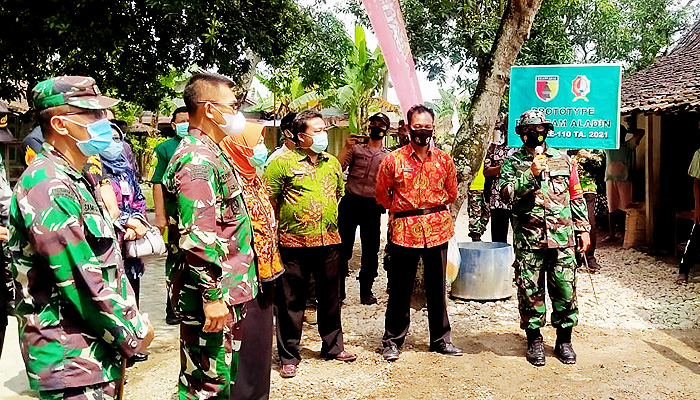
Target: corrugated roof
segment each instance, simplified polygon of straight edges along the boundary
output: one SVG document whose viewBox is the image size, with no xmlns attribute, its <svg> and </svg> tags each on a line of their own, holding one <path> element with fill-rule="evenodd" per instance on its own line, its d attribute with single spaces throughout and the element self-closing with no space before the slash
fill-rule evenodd
<svg viewBox="0 0 700 400">
<path fill-rule="evenodd" d="M 665 113 L 687 111 L 700 111 L 700 20 L 693 27 L 681 40 L 673 51 L 669 54 L 656 60 L 653 64 L 623 80 L 621 96 L 621 113 L 626 114 L 634 112 L 654 113 L 658 112 Z"/>
</svg>

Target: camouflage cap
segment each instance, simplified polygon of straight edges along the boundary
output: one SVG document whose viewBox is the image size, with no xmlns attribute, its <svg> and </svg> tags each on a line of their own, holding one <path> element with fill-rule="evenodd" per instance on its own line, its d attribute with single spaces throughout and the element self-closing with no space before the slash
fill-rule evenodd
<svg viewBox="0 0 700 400">
<path fill-rule="evenodd" d="M 88 109 L 107 109 L 117 104 L 119 100 L 110 98 L 102 95 L 97 86 L 93 78 L 80 76 L 61 76 L 48 79 L 38 83 L 32 90 L 32 94 L 35 110 L 41 110 L 62 105 L 70 105 L 76 107 Z"/>
</svg>

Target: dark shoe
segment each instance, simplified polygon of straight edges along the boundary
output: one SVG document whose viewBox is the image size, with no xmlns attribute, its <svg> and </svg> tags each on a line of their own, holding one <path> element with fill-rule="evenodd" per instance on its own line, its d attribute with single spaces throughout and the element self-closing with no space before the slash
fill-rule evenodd
<svg viewBox="0 0 700 400">
<path fill-rule="evenodd" d="M 344 350 L 334 356 L 323 357 L 330 360 L 337 360 L 345 362 L 352 362 L 356 360 L 357 359 L 357 355 Z"/>
<path fill-rule="evenodd" d="M 393 362 L 399 359 L 400 354 L 399 350 L 397 346 L 392 344 L 383 348 L 382 355 L 387 362 Z"/>
<path fill-rule="evenodd" d="M 148 360 L 148 355 L 143 353 L 137 353 L 127 359 L 127 367 L 131 367 L 132 366 L 137 362 L 142 362 Z"/>
<path fill-rule="evenodd" d="M 688 274 L 679 274 L 675 282 L 676 284 L 683 285 L 687 284 L 689 280 L 689 278 Z"/>
<path fill-rule="evenodd" d="M 554 351 L 556 356 L 562 363 L 567 364 L 576 364 L 576 355 L 573 349 L 571 342 L 567 342 L 565 343 L 557 343 Z"/>
<path fill-rule="evenodd" d="M 528 345 L 528 349 L 526 353 L 526 360 L 534 366 L 544 366 L 546 361 L 545 358 L 545 350 L 542 337 L 541 336 L 536 338 Z"/>
<path fill-rule="evenodd" d="M 608 236 L 602 240 L 602 242 L 607 243 L 609 243 L 617 241 L 617 237 L 614 235 L 610 235 Z"/>
<path fill-rule="evenodd" d="M 361 304 L 365 305 L 369 305 L 376 304 L 378 301 L 374 295 L 370 292 L 369 294 L 360 297 Z"/>
<path fill-rule="evenodd" d="M 292 377 L 296 376 L 297 370 L 297 365 L 293 364 L 283 364 L 280 369 L 280 376 L 283 378 L 292 378 Z"/>
<path fill-rule="evenodd" d="M 451 343 L 443 342 L 438 345 L 430 345 L 430 351 L 437 352 L 441 354 L 456 356 L 463 356 L 462 350 L 458 348 Z"/>
<path fill-rule="evenodd" d="M 178 317 L 173 315 L 171 316 L 166 316 L 166 324 L 171 325 L 179 325 L 181 321 L 182 320 Z"/>
<path fill-rule="evenodd" d="M 600 268 L 600 266 L 595 259 L 591 259 L 589 260 L 588 261 L 588 268 L 590 273 L 595 273 L 599 272 Z"/>
</svg>

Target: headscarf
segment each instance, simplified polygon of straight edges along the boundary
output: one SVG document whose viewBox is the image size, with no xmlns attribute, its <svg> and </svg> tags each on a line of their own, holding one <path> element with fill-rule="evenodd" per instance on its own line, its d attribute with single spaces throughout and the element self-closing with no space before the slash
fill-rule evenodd
<svg viewBox="0 0 700 400">
<path fill-rule="evenodd" d="M 219 143 L 220 149 L 226 154 L 236 170 L 246 181 L 250 182 L 256 177 L 256 168 L 250 163 L 249 158 L 253 156 L 253 147 L 255 147 L 263 136 L 264 127 L 263 125 L 246 122 L 245 128 L 241 134 L 234 136 L 227 136 Z"/>
<path fill-rule="evenodd" d="M 117 176 L 123 173 L 130 165 L 125 155 L 124 148 L 124 138 L 125 136 L 121 129 L 115 124 L 111 122 L 111 128 L 119 134 L 122 150 L 118 157 L 112 160 L 107 159 L 104 155 L 101 154 L 101 158 L 103 166 L 104 171 L 109 175 L 113 176 Z M 110 146 L 114 144 L 113 142 Z"/>
</svg>

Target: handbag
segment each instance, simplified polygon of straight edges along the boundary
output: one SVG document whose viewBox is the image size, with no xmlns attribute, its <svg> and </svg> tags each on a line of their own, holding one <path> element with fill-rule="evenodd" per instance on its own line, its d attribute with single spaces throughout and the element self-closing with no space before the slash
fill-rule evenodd
<svg viewBox="0 0 700 400">
<path fill-rule="evenodd" d="M 124 240 L 124 258 L 140 258 L 148 256 L 155 256 L 164 255 L 166 252 L 166 246 L 162 236 L 158 228 L 146 223 L 148 228 L 146 233 L 143 237 L 131 240 Z"/>
</svg>

